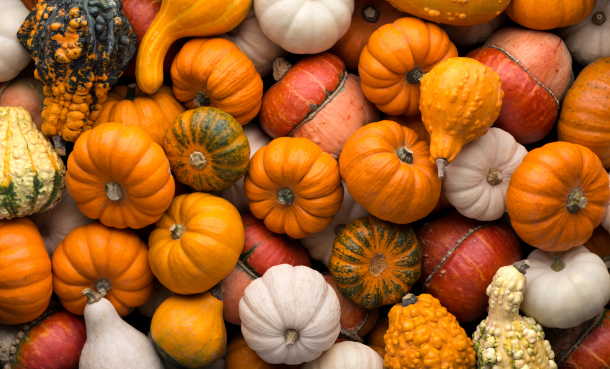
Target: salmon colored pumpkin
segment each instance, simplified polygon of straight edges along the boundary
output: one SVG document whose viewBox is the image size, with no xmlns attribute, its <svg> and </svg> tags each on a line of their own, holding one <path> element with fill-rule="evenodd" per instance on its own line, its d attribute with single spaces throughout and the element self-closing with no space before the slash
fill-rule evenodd
<svg viewBox="0 0 610 369">
<path fill-rule="evenodd" d="M 560 252 L 585 243 L 591 236 L 595 227 L 599 226 L 604 215 L 610 198 L 609 179 L 598 157 L 586 147 L 566 142 L 553 142 L 531 151 L 525 156 L 521 164 L 512 175 L 507 191 L 506 204 L 513 228 L 523 241 L 542 250 Z"/>
<path fill-rule="evenodd" d="M 29 112 L 33 122 L 34 122 L 40 131 L 43 121 L 41 116 L 45 97 L 43 90 L 44 86 L 43 83 L 32 76 L 33 77 L 17 78 L 0 84 L 0 106 L 5 107 L 21 107 L 25 109 Z M 27 75 L 28 73 L 21 72 L 21 75 Z"/>
<path fill-rule="evenodd" d="M 420 87 L 420 79 L 437 64 L 447 59 L 457 57 L 457 49 L 443 30 L 433 23 L 429 23 L 413 17 L 406 17 L 397 20 L 393 23 L 382 26 L 371 35 L 367 44 L 361 53 L 358 67 L 363 93 L 372 102 L 384 113 L 392 115 L 419 115 Z"/>
<path fill-rule="evenodd" d="M 455 1 L 437 0 L 388 0 L 388 2 L 401 11 L 411 14 L 420 18 L 440 23 L 458 26 L 471 26 L 485 23 L 500 15 L 506 8 L 511 0 L 497 0 L 493 1 L 485 0 L 459 0 Z"/>
<path fill-rule="evenodd" d="M 592 12 L 596 4 L 596 0 L 541 0 L 533 2 L 530 0 L 511 0 L 506 9 L 507 15 L 515 22 L 527 28 L 538 30 L 548 30 L 573 25 L 581 22 Z"/>
<path fill-rule="evenodd" d="M 302 365 L 273 364 L 270 364 L 261 359 L 247 344 L 240 332 L 233 339 L 227 348 L 225 365 L 225 369 L 246 369 L 244 368 L 253 369 L 298 369 Z"/>
<path fill-rule="evenodd" d="M 53 289 L 66 309 L 74 314 L 83 315 L 88 300 L 82 293 L 84 288 L 104 289 L 107 293 L 105 297 L 111 302 L 120 316 L 125 316 L 132 312 L 136 307 L 145 303 L 152 294 L 154 286 L 154 280 L 148 261 L 148 247 L 133 231 L 106 227 L 98 222 L 73 229 L 58 246 L 53 255 L 52 261 L 53 269 Z"/>
</svg>

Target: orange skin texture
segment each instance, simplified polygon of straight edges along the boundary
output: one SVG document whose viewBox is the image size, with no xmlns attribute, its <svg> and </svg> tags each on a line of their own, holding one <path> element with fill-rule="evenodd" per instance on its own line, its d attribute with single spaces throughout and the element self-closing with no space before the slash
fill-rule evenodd
<svg viewBox="0 0 610 369">
<path fill-rule="evenodd" d="M 236 265 L 240 254 L 244 246 L 244 228 L 239 214 L 235 207 L 225 200 L 207 193 L 196 192 L 179 196 L 174 199 L 170 207 L 156 224 L 156 228 L 149 237 L 149 260 L 152 271 L 159 281 L 170 290 L 182 294 L 190 294 L 201 293 L 213 287 L 231 272 Z M 175 225 L 182 225 L 185 232 L 177 239 L 173 238 L 170 228 Z"/>
<path fill-rule="evenodd" d="M 420 108 L 424 124 L 431 137 L 430 149 L 432 162 L 439 158 L 443 158 L 451 163 L 459 153 L 465 144 L 485 135 L 499 115 L 502 105 L 503 94 L 500 78 L 492 69 L 473 59 L 460 57 L 446 60 L 435 67 L 431 72 L 424 76 L 421 82 L 421 91 Z"/>
<path fill-rule="evenodd" d="M 344 193 L 337 161 L 308 139 L 283 137 L 274 140 L 268 145 L 257 151 L 250 161 L 250 166 L 244 181 L 244 191 L 250 202 L 249 206 L 253 215 L 264 220 L 265 225 L 271 232 L 284 233 L 293 238 L 302 238 L 322 230 L 330 224 L 342 205 Z M 286 188 L 290 189 L 294 195 L 294 203 L 290 205 L 283 205 L 278 202 L 278 191 Z"/>
<path fill-rule="evenodd" d="M 570 142 L 588 147 L 601 159 L 605 168 L 610 168 L 610 126 L 608 122 L 608 112 L 607 108 L 609 101 L 608 89 L 610 89 L 610 57 L 604 57 L 593 62 L 583 69 L 566 95 L 563 101 L 561 113 L 557 126 L 559 140 Z"/>
<path fill-rule="evenodd" d="M 41 315 L 48 306 L 53 290 L 52 285 L 51 262 L 48 257 L 42 238 L 33 222 L 26 218 L 15 218 L 10 220 L 0 220 L 0 263 L 1 267 L 0 272 L 0 324 L 18 324 L 30 321 Z"/>
<path fill-rule="evenodd" d="M 485 0 L 452 1 L 442 0 L 388 0 L 388 2 L 398 9 L 414 16 L 424 19 L 436 22 L 457 26 L 471 26 L 486 23 L 498 16 L 504 11 L 510 1 L 504 0 L 493 1 Z"/>
<path fill-rule="evenodd" d="M 148 95 L 144 93 L 136 87 L 136 98 L 132 101 L 126 99 L 128 87 L 121 85 L 114 88 L 108 93 L 108 97 L 102 108 L 100 115 L 93 125 L 94 128 L 104 123 L 113 122 L 121 123 L 124 125 L 132 125 L 141 128 L 150 135 L 154 142 L 163 147 L 166 132 L 175 118 L 186 110 L 175 98 L 171 88 L 165 85 L 152 95 Z"/>
<path fill-rule="evenodd" d="M 125 316 L 132 312 L 134 308 L 145 303 L 150 297 L 153 291 L 154 285 L 153 275 L 148 262 L 148 246 L 132 231 L 106 227 L 97 221 L 88 225 L 79 227 L 70 232 L 58 246 L 52 258 L 53 272 L 53 288 L 63 306 L 73 314 L 83 315 L 87 300 L 82 291 L 86 288 L 95 289 L 95 284 L 98 280 L 105 279 L 112 285 L 105 298 L 109 300 L 115 308 L 120 316 Z"/>
<path fill-rule="evenodd" d="M 165 361 L 172 363 L 172 360 L 187 368 L 202 368 L 210 365 L 221 358 L 227 344 L 226 330 L 222 314 L 223 302 L 214 297 L 209 291 L 201 294 L 183 296 L 179 295 L 174 295 L 163 302 L 156 311 L 152 319 L 150 330 L 150 334 L 157 349 Z"/>
<path fill-rule="evenodd" d="M 507 191 L 506 204 L 513 228 L 523 241 L 542 250 L 560 252 L 583 244 L 591 237 L 594 228 L 599 225 L 605 214 L 610 195 L 608 176 L 597 156 L 586 147 L 566 142 L 553 142 L 530 152 L 525 156 L 522 163 L 512 175 Z M 580 189 L 587 200 L 586 206 L 571 214 L 566 207 L 568 196 L 575 189 Z"/>
<path fill-rule="evenodd" d="M 596 0 L 542 0 L 534 2 L 530 0 L 512 0 L 506 9 L 507 15 L 515 22 L 527 28 L 538 30 L 548 30 L 556 28 L 565 27 L 579 23 L 585 19 L 594 10 Z"/>
<path fill-rule="evenodd" d="M 350 27 L 344 36 L 336 42 L 329 52 L 338 56 L 344 61 L 347 68 L 351 70 L 357 70 L 360 56 L 372 33 L 385 24 L 391 23 L 400 18 L 408 15 L 396 9 L 385 0 L 356 0 L 354 10 Z M 367 21 L 362 11 L 370 6 L 378 12 L 378 17 L 377 22 Z"/>
<path fill-rule="evenodd" d="M 246 368 L 251 369 L 296 369 L 301 368 L 301 365 L 270 364 L 261 359 L 247 344 L 241 333 L 238 333 L 231 342 L 227 348 L 225 364 L 225 369 L 242 369 Z"/>
<path fill-rule="evenodd" d="M 559 369 L 602 369 L 610 367 L 610 350 L 608 350 L 608 343 L 610 340 L 610 315 L 606 309 L 600 325 L 587 335 L 585 339 L 581 343 L 559 367 Z"/>
<path fill-rule="evenodd" d="M 227 40 L 219 38 L 205 39 L 192 39 L 186 43 L 173 61 L 171 71 L 174 95 L 189 109 L 194 109 L 198 107 L 193 100 L 197 97 L 198 91 L 204 92 L 209 98 L 211 102 L 202 106 L 216 107 L 231 115 L 242 125 L 248 123 L 258 114 L 261 107 L 263 92 L 263 83 L 252 62 L 235 44 Z"/>
<path fill-rule="evenodd" d="M 420 219 L 429 214 L 438 203 L 441 191 L 441 181 L 438 179 L 436 165 L 430 162 L 430 149 L 427 143 L 419 139 L 415 131 L 391 121 L 382 121 L 368 125 L 355 132 L 347 142 L 339 160 L 341 175 L 351 196 L 369 212 L 380 219 L 402 224 L 407 224 Z M 400 160 L 395 152 L 402 147 L 413 152 L 413 161 L 410 165 Z"/>
<path fill-rule="evenodd" d="M 105 225 L 110 227 L 139 229 L 156 222 L 171 203 L 175 189 L 175 183 L 170 171 L 170 165 L 161 147 L 142 129 L 134 126 L 125 126 L 119 123 L 107 123 L 85 132 L 78 139 L 68 159 L 68 171 L 66 175 L 66 186 L 71 196 L 77 203 L 79 210 L 91 219 L 98 219 Z M 124 191 L 124 197 L 116 201 L 109 199 L 105 187 L 108 182 L 118 183 Z"/>
<path fill-rule="evenodd" d="M 184 37 L 203 37 L 225 33 L 238 26 L 245 18 L 252 4 L 252 0 L 163 0 L 159 11 L 147 31 L 139 47 L 136 62 L 136 80 L 141 89 L 148 94 L 153 94 L 163 84 L 163 64 L 165 56 L 173 42 Z"/>
<path fill-rule="evenodd" d="M 389 327 L 389 321 L 388 317 L 383 317 L 378 319 L 376 324 L 366 337 L 365 344 L 374 350 L 383 358 L 385 355 L 385 347 L 384 336 Z"/>
<path fill-rule="evenodd" d="M 434 24 L 422 21 L 416 18 L 406 17 L 397 20 L 393 23 L 382 26 L 371 35 L 360 56 L 358 68 L 364 95 L 383 112 L 390 115 L 406 115 L 411 116 L 419 114 L 420 88 L 420 82 L 410 83 L 407 79 L 408 73 L 419 67 L 423 73 L 427 73 L 437 64 L 444 60 L 458 56 L 456 46 L 450 41 L 446 32 Z"/>
</svg>

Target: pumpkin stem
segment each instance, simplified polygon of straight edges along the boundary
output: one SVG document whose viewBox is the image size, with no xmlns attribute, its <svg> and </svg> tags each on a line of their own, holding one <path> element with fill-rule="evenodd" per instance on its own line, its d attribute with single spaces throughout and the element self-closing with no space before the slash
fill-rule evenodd
<svg viewBox="0 0 610 369">
<path fill-rule="evenodd" d="M 277 191 L 277 202 L 282 205 L 286 205 L 290 206 L 294 203 L 295 197 L 294 193 L 291 189 L 286 187 Z"/>
<path fill-rule="evenodd" d="M 67 155 L 66 154 L 66 141 L 59 135 L 53 135 L 52 138 L 54 146 L 54 149 L 58 155 L 63 156 Z"/>
<path fill-rule="evenodd" d="M 592 22 L 596 25 L 600 26 L 604 24 L 606 20 L 606 17 L 604 13 L 602 12 L 597 12 L 599 13 L 595 13 L 592 17 Z"/>
<path fill-rule="evenodd" d="M 225 286 L 222 283 L 217 285 L 210 290 L 210 292 L 217 300 L 222 301 L 223 301 L 223 296 L 226 290 Z"/>
<path fill-rule="evenodd" d="M 525 275 L 528 268 L 530 268 L 530 264 L 528 260 L 523 260 L 513 263 L 513 266 L 520 272 Z"/>
<path fill-rule="evenodd" d="M 344 224 L 338 224 L 334 229 L 334 233 L 337 237 L 341 231 L 342 232 L 345 229 L 346 225 Z"/>
<path fill-rule="evenodd" d="M 406 79 L 408 83 L 413 84 L 420 83 L 420 82 L 424 75 L 423 71 L 418 67 L 414 68 L 414 69 L 407 73 Z"/>
<path fill-rule="evenodd" d="M 136 88 L 137 84 L 136 83 L 132 83 L 127 86 L 126 98 L 125 96 L 124 100 L 134 101 L 134 100 L 136 97 Z"/>
<path fill-rule="evenodd" d="M 412 164 L 413 162 L 413 152 L 403 146 L 396 151 L 396 154 L 401 161 L 406 163 L 408 164 Z"/>
<path fill-rule="evenodd" d="M 190 165 L 200 170 L 204 169 L 207 165 L 207 161 L 205 157 L 202 152 L 197 151 L 193 151 L 189 158 L 190 164 Z"/>
<path fill-rule="evenodd" d="M 105 188 L 106 193 L 108 198 L 113 201 L 117 201 L 123 198 L 124 196 L 124 192 L 121 186 L 121 185 L 116 182 L 112 181 L 106 183 Z"/>
<path fill-rule="evenodd" d="M 560 258 L 558 253 L 555 253 L 551 267 L 553 271 L 558 272 L 563 270 L 564 268 L 565 270 L 565 264 Z"/>
<path fill-rule="evenodd" d="M 278 58 L 276 59 L 275 59 L 272 65 L 273 69 L 273 77 L 276 82 L 277 82 L 284 78 L 284 77 L 292 67 L 292 64 L 291 64 L 283 58 Z"/>
<path fill-rule="evenodd" d="M 89 288 L 85 288 L 81 293 L 87 297 L 87 304 L 92 304 L 97 302 L 101 300 L 103 296 L 97 292 Z"/>
<path fill-rule="evenodd" d="M 103 278 L 96 281 L 94 287 L 95 285 L 95 290 L 103 297 L 106 295 L 108 290 L 112 287 L 111 283 L 107 279 Z"/>
<path fill-rule="evenodd" d="M 289 329 L 285 332 L 284 336 L 286 340 L 286 344 L 288 348 L 292 348 L 297 341 L 299 340 L 300 336 L 298 331 L 291 329 Z"/>
<path fill-rule="evenodd" d="M 401 306 L 404 307 L 409 306 L 418 302 L 418 297 L 410 293 L 409 293 L 402 298 Z"/>
<path fill-rule="evenodd" d="M 585 208 L 587 204 L 587 200 L 583 193 L 579 188 L 574 188 L 569 194 L 566 207 L 570 213 L 576 213 L 581 209 Z"/>
<path fill-rule="evenodd" d="M 382 274 L 385 269 L 387 268 L 387 264 L 385 258 L 385 256 L 381 253 L 376 253 L 378 254 L 374 255 L 370 262 L 369 269 L 371 274 L 375 277 L 377 277 Z"/>
<path fill-rule="evenodd" d="M 444 170 L 445 168 L 448 164 L 447 160 L 443 158 L 439 158 L 441 159 L 436 159 L 436 163 L 438 168 L 438 178 L 442 180 L 444 177 Z"/>
<path fill-rule="evenodd" d="M 610 273 L 610 255 L 607 255 L 602 258 L 602 259 L 604 262 Z"/>
<path fill-rule="evenodd" d="M 361 13 L 363 18 L 366 22 L 373 23 L 377 23 L 377 20 L 378 22 L 380 16 L 380 12 L 372 6 L 369 5 L 362 9 Z"/>
<path fill-rule="evenodd" d="M 208 95 L 203 91 L 197 91 L 197 94 L 193 101 L 194 106 L 197 108 L 204 106 L 207 106 L 211 104 L 211 101 Z"/>
<path fill-rule="evenodd" d="M 235 37 L 237 36 L 239 32 L 238 31 L 238 27 L 237 27 L 233 29 L 228 32 L 227 35 L 231 37 Z"/>
<path fill-rule="evenodd" d="M 503 179 L 503 176 L 501 170 L 496 168 L 490 168 L 486 176 L 486 180 L 491 186 L 495 186 L 501 183 Z"/>
<path fill-rule="evenodd" d="M 174 224 L 170 227 L 169 231 L 170 229 L 172 239 L 176 240 L 180 239 L 183 234 L 185 230 L 184 226 L 180 224 Z"/>
</svg>

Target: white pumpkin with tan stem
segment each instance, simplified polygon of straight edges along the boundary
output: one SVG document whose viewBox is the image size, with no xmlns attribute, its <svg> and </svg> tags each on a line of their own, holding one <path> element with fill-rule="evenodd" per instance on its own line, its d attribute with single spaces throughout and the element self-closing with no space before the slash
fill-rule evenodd
<svg viewBox="0 0 610 369">
<path fill-rule="evenodd" d="M 446 196 L 450 203 L 464 216 L 481 221 L 489 221 L 499 219 L 506 210 L 506 193 L 511 176 L 520 164 L 527 153 L 526 149 L 514 139 L 512 135 L 498 128 L 491 127 L 486 135 L 464 146 L 460 154 L 450 165 L 445 168 L 445 177 L 443 181 L 443 188 Z"/>
<path fill-rule="evenodd" d="M 353 369 L 384 369 L 384 364 L 383 359 L 371 348 L 361 343 L 347 341 L 334 344 L 330 349 L 325 352 L 318 358 L 310 362 L 303 364 L 302 369 L 342 369 L 346 368 Z"/>
<path fill-rule="evenodd" d="M 531 268 L 526 272 L 527 284 L 524 294 L 524 301 L 520 308 L 524 313 L 534 318 L 542 325 L 549 328 L 571 328 L 595 317 L 603 308 L 610 299 L 610 275 L 604 261 L 598 256 L 590 252 L 583 246 L 579 246 L 560 253 L 547 252 L 540 250 L 533 251 L 528 257 Z"/>
<path fill-rule="evenodd" d="M 0 0 L 0 82 L 4 82 L 10 80 L 15 77 L 29 64 L 32 59 L 17 39 L 17 32 L 30 12 L 20 0 Z"/>
<path fill-rule="evenodd" d="M 337 338 L 341 329 L 340 321 L 341 311 L 339 301 L 335 292 L 319 272 L 304 266 L 293 266 L 282 264 L 268 269 L 262 277 L 254 281 L 247 287 L 239 304 L 239 313 L 242 324 L 242 333 L 248 346 L 254 350 L 260 358 L 271 364 L 283 364 L 295 365 L 314 360 L 331 347 Z"/>
</svg>

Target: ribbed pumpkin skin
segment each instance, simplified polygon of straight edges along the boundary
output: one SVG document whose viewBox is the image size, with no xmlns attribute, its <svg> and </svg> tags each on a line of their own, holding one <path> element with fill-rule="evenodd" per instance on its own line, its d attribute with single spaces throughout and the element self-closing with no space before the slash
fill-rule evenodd
<svg viewBox="0 0 610 369">
<path fill-rule="evenodd" d="M 0 156 L 4 158 L 0 164 L 0 169 L 3 174 L 0 184 L 0 219 L 8 219 L 25 216 L 51 209 L 60 201 L 65 190 L 65 182 L 66 168 L 46 138 L 35 126 L 28 111 L 20 107 L 14 108 L 0 107 L 0 141 L 8 143 L 0 149 Z"/>
<path fill-rule="evenodd" d="M 458 56 L 456 47 L 449 39 L 446 32 L 433 23 L 428 23 L 412 17 L 405 17 L 383 26 L 373 33 L 370 37 L 360 56 L 358 69 L 361 80 L 362 89 L 367 99 L 374 103 L 382 112 L 392 115 L 419 115 L 420 83 L 409 74 L 417 68 L 423 73 L 427 73 L 437 64 L 444 60 Z"/>
<path fill-rule="evenodd" d="M 34 319 L 43 313 L 48 306 L 53 290 L 52 282 L 51 265 L 43 240 L 34 224 L 28 218 L 18 218 L 11 220 L 0 220 L 0 265 L 2 265 L 2 271 L 0 275 L 0 324 L 18 324 L 27 322 Z"/>
<path fill-rule="evenodd" d="M 574 25 L 584 20 L 594 9 L 596 2 L 595 0 L 541 0 L 534 2 L 527 0 L 512 0 L 506 9 L 507 15 L 515 22 L 527 28 L 538 30 L 547 30 Z"/>
<path fill-rule="evenodd" d="M 567 358 L 559 365 L 559 369 L 579 369 L 583 368 L 592 369 L 604 369 L 610 367 L 610 350 L 608 350 L 608 344 L 610 341 L 610 315 L 609 310 L 604 310 L 598 326 L 589 333 L 586 337 Z"/>
<path fill-rule="evenodd" d="M 512 226 L 523 241 L 542 250 L 559 252 L 581 245 L 591 237 L 594 228 L 598 226 L 605 214 L 610 195 L 608 176 L 599 159 L 592 151 L 582 146 L 565 142 L 552 142 L 528 153 L 522 163 L 512 175 L 507 192 L 506 203 Z M 566 207 L 570 195 L 575 189 L 579 189 L 587 200 L 586 206 L 571 214 Z"/>
<path fill-rule="evenodd" d="M 578 76 L 564 98 L 561 112 L 557 127 L 559 140 L 570 142 L 588 147 L 600 158 L 605 168 L 610 168 L 610 124 L 607 107 L 610 102 L 610 96 L 607 92 L 610 88 L 610 57 L 604 57 L 597 60 L 585 67 Z"/>
<path fill-rule="evenodd" d="M 457 26 L 469 26 L 486 23 L 501 14 L 509 4 L 510 0 L 499 0 L 495 1 L 481 0 L 457 1 L 435 0 L 388 0 L 388 2 L 398 9 L 409 14 L 432 21 Z"/>
<path fill-rule="evenodd" d="M 371 309 L 398 302 L 408 292 L 418 279 L 421 273 L 422 250 L 413 230 L 409 225 L 396 225 L 370 216 L 357 219 L 349 223 L 338 235 L 334 243 L 329 265 L 330 272 L 336 282 L 339 289 L 345 297 L 363 307 Z"/>
<path fill-rule="evenodd" d="M 226 356 L 225 369 L 246 369 L 244 368 L 253 369 L 296 369 L 301 367 L 301 365 L 270 364 L 261 359 L 247 344 L 241 333 L 238 333 L 227 348 Z"/>
<path fill-rule="evenodd" d="M 250 147 L 249 142 L 240 124 L 230 115 L 217 108 L 202 107 L 194 110 L 189 110 L 177 117 L 171 125 L 166 134 L 164 148 L 172 170 L 179 181 L 198 191 L 217 191 L 224 190 L 230 187 L 244 175 L 248 169 L 250 154 Z M 202 164 L 201 154 L 204 159 Z"/>
<path fill-rule="evenodd" d="M 185 104 L 186 108 L 193 109 L 202 106 L 208 106 L 218 108 L 233 116 L 240 124 L 244 125 L 254 118 L 260 110 L 263 93 L 263 83 L 252 62 L 235 44 L 227 40 L 219 38 L 211 39 L 193 39 L 186 43 L 173 61 L 171 72 L 174 93 L 177 99 Z M 208 97 L 207 101 L 196 101 L 200 93 L 204 93 Z"/>
</svg>

